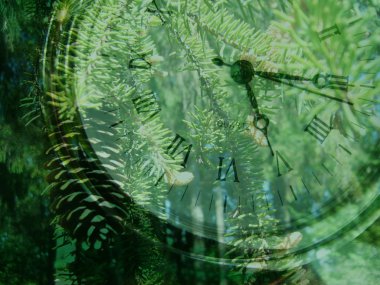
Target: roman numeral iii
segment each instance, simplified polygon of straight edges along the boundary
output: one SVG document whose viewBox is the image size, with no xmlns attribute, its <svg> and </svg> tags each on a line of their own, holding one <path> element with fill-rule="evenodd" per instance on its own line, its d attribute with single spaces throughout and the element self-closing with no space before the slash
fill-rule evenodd
<svg viewBox="0 0 380 285">
<path fill-rule="evenodd" d="M 316 116 L 312 119 L 312 120 L 307 126 L 304 130 L 304 131 L 309 133 L 310 134 L 315 138 L 322 144 L 325 140 L 331 131 L 332 127 L 320 119 Z"/>
</svg>

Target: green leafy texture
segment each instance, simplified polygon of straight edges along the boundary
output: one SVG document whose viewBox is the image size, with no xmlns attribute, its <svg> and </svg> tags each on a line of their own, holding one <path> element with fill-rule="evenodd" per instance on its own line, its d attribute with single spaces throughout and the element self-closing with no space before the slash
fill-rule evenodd
<svg viewBox="0 0 380 285">
<path fill-rule="evenodd" d="M 156 267 L 163 265 L 159 255 L 159 247 L 155 245 L 156 238 L 152 232 L 150 218 L 143 209 L 135 206 L 129 195 L 121 190 L 127 185 L 132 188 L 138 177 L 138 172 L 143 173 L 144 167 L 133 172 L 137 175 L 130 178 L 128 172 L 124 172 L 123 150 L 117 142 L 119 127 L 111 128 L 108 122 L 117 123 L 115 114 L 103 111 L 116 105 L 124 110 L 132 109 L 131 101 L 125 102 L 130 97 L 123 97 L 127 84 L 121 82 L 115 85 L 103 67 L 105 63 L 97 57 L 98 53 L 108 52 L 117 46 L 116 40 L 120 43 L 126 42 L 121 33 L 114 32 L 116 39 L 109 45 L 102 36 L 105 22 L 99 20 L 113 13 L 117 14 L 121 11 L 120 6 L 113 6 L 99 2 L 94 4 L 94 9 L 86 9 L 75 1 L 61 1 L 57 6 L 51 21 L 50 36 L 60 36 L 63 42 L 75 41 L 76 45 L 63 45 L 54 41 L 48 43 L 44 65 L 49 76 L 44 79 L 46 94 L 43 106 L 44 115 L 49 123 L 49 130 L 53 145 L 49 151 L 52 155 L 52 160 L 47 164 L 50 170 L 48 191 L 52 201 L 51 207 L 56 216 L 54 223 L 62 226 L 69 235 L 74 248 L 74 260 L 67 269 L 72 273 L 69 277 L 73 282 L 83 282 L 90 284 L 104 284 L 105 280 L 109 280 L 108 272 L 116 269 L 115 276 L 125 276 L 131 282 L 145 283 L 145 274 L 157 275 L 155 281 L 158 285 L 164 273 Z M 107 258 L 98 264 L 99 274 L 95 275 L 88 271 L 88 263 L 98 252 L 106 253 Z M 109 261 L 109 251 L 120 253 L 119 258 L 123 267 L 113 268 Z M 142 187 L 135 189 L 140 191 L 136 196 L 143 200 L 149 200 L 144 193 Z M 143 138 L 150 138 L 148 126 L 144 126 L 146 134 L 142 129 L 139 135 Z M 115 94 L 102 103 L 100 94 Z M 148 150 L 152 145 L 140 145 L 141 151 Z M 135 124 L 141 126 L 141 118 L 135 119 Z M 115 15 L 115 26 L 122 20 Z M 110 145 L 102 144 L 102 140 L 114 142 Z M 153 252 L 157 254 L 145 257 L 145 252 Z M 68 27 L 59 35 L 61 25 Z M 126 95 L 135 94 L 134 90 L 130 88 Z M 129 143 L 129 138 L 123 138 L 123 143 Z M 115 49 L 116 56 L 122 51 Z M 77 109 L 81 110 L 82 118 L 78 114 Z M 136 36 L 130 28 L 131 37 Z M 128 261 L 127 255 L 135 257 Z M 99 163 L 105 158 L 108 163 Z M 129 47 L 120 46 L 124 51 Z M 123 1 L 118 5 L 125 6 Z M 49 58 L 57 54 L 57 58 Z M 122 281 L 113 279 L 115 283 Z M 119 62 L 123 65 L 129 62 Z M 152 133 L 155 128 L 152 124 Z"/>
<path fill-rule="evenodd" d="M 46 174 L 44 167 L 44 151 L 48 144 L 43 129 L 39 104 L 39 98 L 41 91 L 38 86 L 38 62 L 46 24 L 50 12 L 49 1 L 1 1 L 0 6 L 0 156 L 0 178 L 2 182 L 0 194 L 0 284 L 52 284 L 54 280 L 54 248 L 53 231 L 50 225 L 51 214 L 48 209 L 46 198 L 41 195 L 46 182 L 43 178 Z"/>
<path fill-rule="evenodd" d="M 57 222 L 66 228 L 79 241 L 89 241 L 91 248 L 97 241 L 106 239 L 94 227 L 100 224 L 111 232 L 121 232 L 115 228 L 123 217 L 123 201 L 113 192 L 107 193 L 101 189 L 113 187 L 111 178 L 98 179 L 92 177 L 91 169 L 96 169 L 98 161 L 92 161 L 91 149 L 87 146 L 83 130 L 77 128 L 75 121 L 83 120 L 87 135 L 93 134 L 90 139 L 98 158 L 117 162 L 117 170 L 107 167 L 122 188 L 126 186 L 137 201 L 147 203 L 153 199 L 156 203 L 165 198 L 159 194 L 149 197 L 148 184 L 143 174 L 147 171 L 156 179 L 164 173 L 168 182 L 180 170 L 179 161 L 172 158 L 165 152 L 170 142 L 169 131 L 165 129 L 158 118 L 143 124 L 144 119 L 136 113 L 131 99 L 148 93 L 148 83 L 155 70 L 154 64 L 155 50 L 154 44 L 142 23 L 152 24 L 152 15 L 140 12 L 150 6 L 149 2 L 128 2 L 99 1 L 85 11 L 75 4 L 63 2 L 58 7 L 52 23 L 58 27 L 62 25 L 69 27 L 61 32 L 60 40 L 70 44 L 58 46 L 48 46 L 48 52 L 59 53 L 53 70 L 48 69 L 49 77 L 45 117 L 57 116 L 57 130 L 52 130 L 52 137 L 58 139 L 53 148 L 65 170 L 56 165 L 52 175 L 58 180 L 53 186 L 53 207 L 57 214 Z M 195 70 L 200 80 L 202 89 L 211 104 L 216 117 L 223 120 L 235 112 L 229 108 L 230 93 L 219 75 L 219 67 L 210 68 L 210 64 L 216 56 L 215 48 L 232 58 L 237 58 L 231 48 L 240 47 L 258 68 L 272 70 L 276 66 L 265 59 L 267 53 L 273 55 L 270 44 L 271 38 L 258 31 L 252 32 L 251 28 L 241 20 L 236 20 L 225 9 L 200 3 L 194 5 L 180 0 L 175 6 L 177 10 L 171 14 L 170 19 L 165 17 L 165 28 L 174 45 L 182 49 L 186 60 L 182 70 Z M 251 185 L 245 185 L 250 191 L 259 193 L 254 198 L 256 213 L 239 219 L 230 218 L 231 228 L 243 233 L 246 239 L 241 248 L 255 247 L 264 252 L 265 228 L 273 228 L 276 222 L 269 213 L 264 211 L 268 206 L 264 193 L 256 191 L 260 184 L 259 157 L 255 162 L 245 165 L 245 175 L 255 176 Z M 226 140 L 227 136 L 212 134 L 216 138 L 200 138 L 201 132 L 198 127 L 207 128 L 208 121 L 203 118 L 206 105 L 200 105 L 202 109 L 194 110 L 194 116 L 199 118 L 198 124 L 189 125 L 199 150 L 203 150 L 205 142 L 215 141 L 214 155 L 217 150 L 224 150 L 241 159 L 245 154 L 255 152 L 251 138 L 233 131 L 229 134 L 234 140 Z M 153 68 L 135 70 L 129 73 L 124 71 L 132 59 L 143 56 Z M 102 149 L 102 142 L 106 145 L 108 135 L 119 139 L 119 147 L 115 144 Z M 113 121 L 93 113 L 112 112 L 118 117 Z M 113 211 L 105 210 L 108 215 L 103 214 L 102 198 Z M 117 123 L 112 130 L 106 131 L 108 122 Z M 143 165 L 135 167 L 136 159 L 141 159 Z M 243 230 L 249 220 L 252 225 L 247 231 Z M 217 45 L 221 42 L 228 46 L 225 50 Z M 131 148 L 131 137 L 124 134 L 134 134 Z M 126 168 L 122 169 L 123 161 L 127 161 Z M 172 12 L 173 7 L 168 5 L 167 10 Z M 105 176 L 105 172 L 99 172 L 100 177 Z M 61 137 L 70 142 L 62 143 Z M 63 174 L 68 175 L 60 182 Z M 183 17 L 184 10 L 189 16 Z M 123 157 L 122 153 L 128 153 L 127 157 Z M 101 181 L 106 185 L 97 185 Z M 106 193 L 115 198 L 106 197 Z M 82 117 L 78 117 L 78 109 Z M 56 31 L 49 31 L 54 35 Z"/>
<path fill-rule="evenodd" d="M 234 129 L 224 130 L 213 126 L 231 117 L 244 122 L 248 114 L 247 105 L 234 94 L 236 84 L 226 75 L 221 75 L 221 67 L 210 64 L 218 56 L 231 63 L 241 58 L 250 61 L 255 69 L 263 71 L 277 71 L 283 69 L 293 73 L 304 74 L 306 70 L 299 70 L 300 63 L 310 74 L 320 71 L 348 72 L 352 60 L 361 53 L 348 46 L 350 55 L 343 64 L 337 65 L 338 58 L 330 55 L 326 47 L 315 37 L 315 31 L 321 28 L 315 18 L 306 16 L 303 10 L 314 11 L 313 15 L 322 15 L 327 25 L 341 7 L 336 6 L 326 15 L 322 4 L 314 2 L 307 4 L 302 1 L 260 3 L 256 5 L 244 1 L 157 1 L 157 6 L 150 1 L 103 1 L 76 3 L 67 1 L 61 3 L 52 19 L 55 28 L 50 34 L 59 38 L 60 46 L 48 46 L 47 51 L 56 61 L 53 70 L 45 63 L 49 77 L 45 115 L 53 126 L 58 125 L 60 129 L 51 131 L 56 140 L 53 149 L 57 154 L 61 165 L 68 165 L 67 169 L 56 168 L 55 177 L 59 178 L 60 173 L 68 172 L 70 178 L 57 188 L 64 189 L 79 186 L 74 194 L 58 192 L 56 206 L 63 206 L 59 201 L 74 201 L 67 210 L 60 212 L 58 221 L 62 223 L 68 218 L 71 223 L 68 228 L 72 235 L 78 234 L 75 224 L 84 230 L 76 237 L 83 241 L 91 238 L 90 244 L 95 244 L 94 216 L 109 219 L 103 226 L 114 229 L 112 220 L 119 220 L 127 212 L 117 190 L 107 193 L 96 183 L 103 183 L 110 189 L 119 188 L 125 190 L 140 204 L 148 208 L 155 204 L 161 205 L 159 211 L 164 210 L 165 190 L 181 172 L 196 173 L 196 169 L 182 169 L 180 160 L 169 156 L 166 150 L 173 138 L 170 129 L 186 128 L 198 153 L 202 153 L 197 158 L 204 166 L 213 167 L 211 156 L 225 151 L 237 158 L 257 152 L 257 148 L 252 142 L 253 138 Z M 256 278 L 246 270 L 262 260 L 266 269 L 265 260 L 281 241 L 276 235 L 277 215 L 288 217 L 296 214 L 296 209 L 275 213 L 266 192 L 261 190 L 262 174 L 271 171 L 261 167 L 262 158 L 258 156 L 244 165 L 245 176 L 253 176 L 251 185 L 244 185 L 254 196 L 255 211 L 246 213 L 240 204 L 228 221 L 228 227 L 243 234 L 239 237 L 229 234 L 217 238 L 227 243 L 226 248 L 220 247 L 214 256 L 221 256 L 227 252 L 234 255 L 245 280 Z M 254 89 L 263 112 L 269 116 L 279 113 L 275 101 L 299 93 L 296 101 L 299 112 L 304 117 L 311 113 L 319 111 L 325 107 L 303 93 L 257 79 Z M 132 100 L 149 93 L 152 85 L 162 91 L 157 95 L 163 108 L 176 110 L 146 122 L 147 117 L 137 113 Z M 339 121 L 343 115 L 357 120 L 351 113 L 337 107 L 333 119 L 338 130 L 352 134 L 356 131 L 342 129 Z M 198 82 L 191 92 L 184 92 L 182 104 L 173 94 L 177 94 L 175 84 L 194 84 L 193 78 Z M 275 127 L 271 130 L 279 141 L 289 138 L 289 143 L 297 145 L 299 138 L 286 131 L 281 134 Z M 291 130 L 291 124 L 300 124 L 291 120 L 284 113 L 276 119 L 287 123 L 281 127 L 285 130 Z M 113 211 L 106 217 L 102 212 L 106 205 L 87 197 L 101 197 Z M 181 59 L 168 69 L 173 49 Z M 127 69 L 133 59 L 137 59 L 142 68 Z M 151 191 L 154 184 L 164 173 L 164 183 Z M 143 269 L 139 280 L 145 280 L 151 269 Z M 91 199 L 94 209 L 87 209 L 82 203 Z M 87 172 L 90 179 L 76 179 L 76 175 Z M 319 153 L 311 147 L 305 151 L 318 158 Z M 92 178 L 91 169 L 99 169 L 96 174 L 105 179 Z M 252 11 L 263 11 L 260 16 L 252 20 Z M 300 166 L 307 163 L 308 157 L 297 160 Z M 290 108 L 293 102 L 287 101 L 284 108 Z M 318 56 L 325 57 L 325 62 L 318 61 Z M 62 137 L 70 140 L 68 144 L 62 142 Z M 91 147 L 87 143 L 86 135 L 90 137 Z M 285 13 L 270 10 L 280 8 Z M 374 68 L 375 64 L 369 63 L 368 69 Z M 92 180 L 96 181 L 95 185 L 87 186 Z M 262 29 L 253 29 L 253 23 Z M 114 165 L 107 165 L 106 161 L 112 161 Z M 191 244 L 183 248 L 192 250 Z M 376 35 L 369 40 L 376 42 Z M 340 66 L 342 70 L 336 70 L 334 66 Z M 357 80 L 361 75 L 353 73 Z M 374 93 L 366 93 L 371 99 Z M 288 192 L 285 199 L 291 199 Z M 84 128 L 78 129 L 81 122 Z M 168 39 L 169 45 L 162 38 Z M 279 250 L 286 252 L 286 247 Z"/>
</svg>

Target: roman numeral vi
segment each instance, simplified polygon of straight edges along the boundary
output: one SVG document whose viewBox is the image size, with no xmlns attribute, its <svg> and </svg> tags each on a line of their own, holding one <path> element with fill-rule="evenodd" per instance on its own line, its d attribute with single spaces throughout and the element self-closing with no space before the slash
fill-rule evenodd
<svg viewBox="0 0 380 285">
<path fill-rule="evenodd" d="M 219 157 L 218 175 L 216 180 L 222 181 L 226 181 L 228 174 L 231 168 L 232 167 L 234 175 L 234 182 L 239 182 L 236 165 L 235 159 L 233 157 L 230 163 L 223 176 L 222 175 L 223 165 L 224 157 Z"/>
</svg>

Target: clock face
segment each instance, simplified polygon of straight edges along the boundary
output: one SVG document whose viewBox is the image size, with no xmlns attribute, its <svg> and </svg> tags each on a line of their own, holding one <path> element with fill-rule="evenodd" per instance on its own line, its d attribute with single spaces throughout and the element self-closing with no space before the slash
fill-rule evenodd
<svg viewBox="0 0 380 285">
<path fill-rule="evenodd" d="M 230 245 L 259 248 L 264 244 L 275 254 L 281 247 L 281 241 L 293 235 L 298 240 L 287 253 L 303 253 L 354 236 L 377 216 L 376 204 L 379 191 L 377 170 L 373 166 L 379 141 L 379 21 L 374 7 L 358 3 L 353 6 L 347 1 L 267 1 L 261 6 L 255 1 L 116 1 L 83 1 L 75 7 L 58 7 L 53 18 L 47 48 L 47 57 L 52 56 L 54 64 L 61 67 L 56 73 L 48 75 L 53 85 L 61 88 L 56 100 L 60 120 L 75 119 L 80 122 L 85 140 L 80 147 L 87 150 L 87 155 L 96 159 L 123 191 L 161 220 L 196 235 Z M 59 41 L 63 46 L 48 49 Z M 73 111 L 65 106 L 74 105 Z"/>
</svg>

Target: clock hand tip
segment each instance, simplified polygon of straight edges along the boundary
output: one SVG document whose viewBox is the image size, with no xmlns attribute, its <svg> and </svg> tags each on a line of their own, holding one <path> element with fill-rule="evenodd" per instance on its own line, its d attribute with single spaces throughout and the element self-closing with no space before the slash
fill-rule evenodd
<svg viewBox="0 0 380 285">
<path fill-rule="evenodd" d="M 217 58 L 213 58 L 212 61 L 215 65 L 219 66 L 223 66 L 225 64 L 223 60 L 221 58 L 215 57 Z"/>
</svg>

